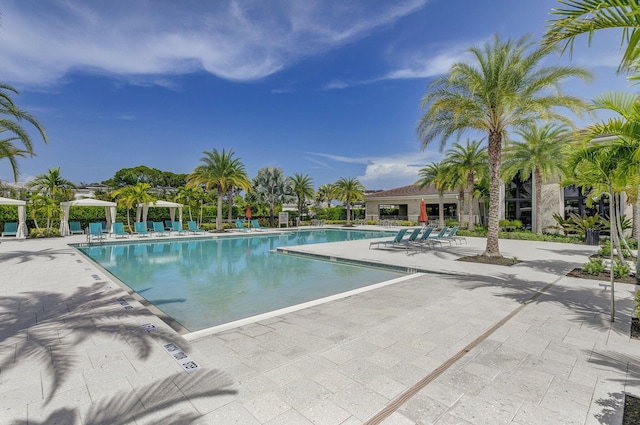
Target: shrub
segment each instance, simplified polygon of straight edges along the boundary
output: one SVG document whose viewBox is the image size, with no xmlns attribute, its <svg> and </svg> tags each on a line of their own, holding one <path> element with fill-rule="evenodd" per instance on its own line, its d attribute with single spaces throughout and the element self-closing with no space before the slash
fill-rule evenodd
<svg viewBox="0 0 640 425">
<path fill-rule="evenodd" d="M 453 227 L 454 226 L 459 225 L 459 223 L 457 220 L 453 219 L 445 219 L 445 226 L 449 227 Z"/>
<path fill-rule="evenodd" d="M 587 263 L 583 265 L 582 270 L 584 272 L 596 276 L 605 271 L 605 266 L 603 260 L 598 258 L 594 258 Z"/>
<path fill-rule="evenodd" d="M 499 226 L 501 227 L 505 227 L 510 226 L 510 220 L 505 219 L 501 219 L 500 221 L 499 219 Z"/>
<path fill-rule="evenodd" d="M 638 290 L 635 295 L 635 311 L 636 317 L 640 318 L 640 290 Z"/>
<path fill-rule="evenodd" d="M 523 227 L 523 225 L 522 221 L 518 220 L 512 220 L 509 225 L 513 227 L 518 228 L 518 229 Z"/>
<path fill-rule="evenodd" d="M 46 229 L 41 229 L 39 232 L 37 228 L 32 228 L 29 232 L 29 237 L 32 238 L 37 238 L 56 237 L 60 236 L 59 229 L 55 228 L 53 228 L 47 231 Z"/>
<path fill-rule="evenodd" d="M 610 257 L 611 253 L 611 248 L 610 243 L 605 243 L 604 246 L 603 244 L 597 254 L 602 257 Z"/>
<path fill-rule="evenodd" d="M 617 259 L 614 259 L 613 270 L 614 277 L 619 278 L 629 276 L 630 272 L 630 267 L 628 263 L 626 262 L 621 262 Z"/>
</svg>

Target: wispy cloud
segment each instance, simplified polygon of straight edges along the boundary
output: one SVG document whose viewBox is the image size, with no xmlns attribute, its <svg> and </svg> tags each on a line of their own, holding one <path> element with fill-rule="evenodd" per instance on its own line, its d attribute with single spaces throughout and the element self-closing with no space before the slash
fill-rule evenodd
<svg viewBox="0 0 640 425">
<path fill-rule="evenodd" d="M 125 8 L 120 2 L 87 2 L 80 0 L 53 0 L 45 3 L 14 0 L 3 4 L 3 19 L 0 31 L 0 60 L 3 64 L 3 81 L 35 85 L 49 85 L 60 81 L 68 72 L 75 70 L 129 77 L 132 84 L 172 85 L 163 77 L 203 70 L 226 80 L 248 81 L 266 77 L 305 57 L 316 55 L 365 37 L 378 27 L 390 24 L 424 6 L 427 0 L 411 0 L 373 3 L 369 1 L 276 0 L 267 2 L 218 1 L 214 2 L 143 0 L 127 3 Z"/>
<path fill-rule="evenodd" d="M 326 158 L 327 160 L 339 163 L 356 164 L 361 164 L 363 167 L 362 174 L 357 177 L 360 182 L 366 187 L 372 189 L 387 189 L 405 185 L 412 184 L 419 179 L 419 170 L 425 166 L 428 162 L 440 160 L 442 154 L 434 150 L 427 150 L 423 151 L 412 151 L 397 155 L 381 156 L 370 156 L 350 157 L 326 153 L 308 153 L 311 155 Z"/>
</svg>

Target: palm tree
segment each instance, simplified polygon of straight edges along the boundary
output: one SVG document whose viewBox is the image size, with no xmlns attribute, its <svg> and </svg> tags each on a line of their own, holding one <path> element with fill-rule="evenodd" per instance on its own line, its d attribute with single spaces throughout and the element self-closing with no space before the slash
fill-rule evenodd
<svg viewBox="0 0 640 425">
<path fill-rule="evenodd" d="M 640 175 L 640 95 L 632 93 L 606 93 L 593 100 L 593 109 L 606 109 L 615 112 L 618 116 L 599 123 L 589 125 L 585 131 L 585 137 L 591 139 L 608 135 L 618 136 L 619 140 L 616 144 L 620 146 L 625 146 L 632 151 L 628 159 L 633 169 L 626 172 Z M 636 204 L 634 213 L 635 223 L 634 229 L 636 236 L 640 238 L 640 220 L 638 216 L 640 212 L 640 184 L 636 188 Z M 640 255 L 636 263 L 636 277 L 640 282 Z"/>
<path fill-rule="evenodd" d="M 319 186 L 318 190 L 316 193 L 316 202 L 320 203 L 326 202 L 327 208 L 331 207 L 331 202 L 333 199 L 332 195 L 335 190 L 332 184 L 324 184 Z"/>
<path fill-rule="evenodd" d="M 355 178 L 347 178 L 341 177 L 334 185 L 335 190 L 334 193 L 335 197 L 346 204 L 347 216 L 346 226 L 351 226 L 351 203 L 361 200 L 364 200 L 365 187 Z"/>
<path fill-rule="evenodd" d="M 274 228 L 274 218 L 276 205 L 293 200 L 292 193 L 291 181 L 285 178 L 282 169 L 273 167 L 265 167 L 258 170 L 257 174 L 253 181 L 253 192 L 250 198 L 258 202 L 263 202 L 269 204 L 270 226 Z"/>
<path fill-rule="evenodd" d="M 127 225 L 131 230 L 130 219 L 130 211 L 133 207 L 153 202 L 157 199 L 149 193 L 151 186 L 147 183 L 138 182 L 135 186 L 125 186 L 113 192 L 112 197 L 116 199 L 127 208 Z"/>
<path fill-rule="evenodd" d="M 46 216 L 46 234 L 49 235 L 52 229 L 52 225 L 55 220 L 60 218 L 61 209 L 59 204 L 51 197 L 41 194 L 34 194 L 31 198 L 32 205 L 31 206 L 31 215 L 36 227 L 37 232 L 42 235 L 42 232 L 38 224 L 37 217 L 42 215 Z"/>
<path fill-rule="evenodd" d="M 69 181 L 61 177 L 60 168 L 50 168 L 47 174 L 38 174 L 28 185 L 29 188 L 36 191 L 45 196 L 58 201 L 66 201 L 72 198 L 72 189 L 77 187 L 76 185 Z"/>
<path fill-rule="evenodd" d="M 314 198 L 313 179 L 309 176 L 305 174 L 296 173 L 293 177 L 289 177 L 291 186 L 294 193 L 297 199 L 298 219 L 298 223 L 302 217 L 302 212 L 304 203 L 307 198 Z"/>
<path fill-rule="evenodd" d="M 439 218 L 439 227 L 443 227 L 445 223 L 444 216 L 444 192 L 449 188 L 448 169 L 444 163 L 433 162 L 418 171 L 421 177 L 416 183 L 421 189 L 427 186 L 433 186 L 438 192 Z"/>
<path fill-rule="evenodd" d="M 205 190 L 209 191 L 216 187 L 217 193 L 217 208 L 216 227 L 217 231 L 222 231 L 222 204 L 223 198 L 230 187 L 240 187 L 247 191 L 251 188 L 251 183 L 248 178 L 243 165 L 238 158 L 234 158 L 234 152 L 230 149 L 227 153 L 224 149 L 219 153 L 215 148 L 212 152 L 204 151 L 201 161 L 205 164 L 197 166 L 188 178 L 187 187 L 203 186 Z"/>
<path fill-rule="evenodd" d="M 539 126 L 535 123 L 531 123 L 514 132 L 520 137 L 521 141 L 508 141 L 504 154 L 502 174 L 504 181 L 510 181 L 519 174 L 522 181 L 529 179 L 533 175 L 535 203 L 535 228 L 537 234 L 542 235 L 542 185 L 551 178 L 562 178 L 566 157 L 566 146 L 571 143 L 573 134 L 567 126 L 556 123 L 549 123 Z"/>
<path fill-rule="evenodd" d="M 464 146 L 456 142 L 452 148 L 445 152 L 445 160 L 446 164 L 451 171 L 459 175 L 465 183 L 467 192 L 468 218 L 469 218 L 468 227 L 469 231 L 474 231 L 473 208 L 474 182 L 486 173 L 488 162 L 486 147 L 482 145 L 482 141 L 470 141 L 468 138 Z"/>
<path fill-rule="evenodd" d="M 500 256 L 498 232 L 501 156 L 503 139 L 509 129 L 516 129 L 533 120 L 544 119 L 570 123 L 569 119 L 558 112 L 554 107 L 564 107 L 578 113 L 587 106 L 581 99 L 563 94 L 559 86 L 561 82 L 570 77 L 589 78 L 589 72 L 578 67 L 542 66 L 542 61 L 551 53 L 557 51 L 555 47 L 536 47 L 526 36 L 517 40 L 502 41 L 495 35 L 492 41 L 485 43 L 483 48 L 473 47 L 469 49 L 476 65 L 463 62 L 454 63 L 449 70 L 449 74 L 435 80 L 422 99 L 422 107 L 426 111 L 416 127 L 424 150 L 436 137 L 441 139 L 441 150 L 453 134 L 460 135 L 468 131 L 485 132 L 488 136 L 488 147 L 490 194 L 487 242 L 483 256 Z"/>
<path fill-rule="evenodd" d="M 23 128 L 22 123 L 26 122 L 32 125 L 40 134 L 45 144 L 49 143 L 43 127 L 34 116 L 25 111 L 18 108 L 12 99 L 13 94 L 20 94 L 17 90 L 11 86 L 6 84 L 0 83 L 0 134 L 4 134 L 0 142 L 0 159 L 7 158 L 12 168 L 15 182 L 17 181 L 19 172 L 16 159 L 19 157 L 34 156 L 33 146 L 31 138 L 28 132 Z M 24 147 L 24 149 L 16 147 L 14 142 L 20 141 Z"/>
<path fill-rule="evenodd" d="M 637 1 L 621 0 L 559 0 L 559 3 L 567 7 L 561 8 L 553 8 L 550 13 L 559 17 L 551 20 L 551 24 L 547 30 L 543 43 L 549 45 L 564 41 L 565 43 L 564 50 L 568 47 L 571 52 L 576 36 L 583 34 L 588 34 L 589 44 L 593 34 L 596 30 L 617 28 L 622 30 L 622 43 L 627 45 L 617 72 L 626 73 L 637 73 L 640 66 L 640 5 Z M 630 79 L 636 80 L 640 77 L 631 75 Z"/>
<path fill-rule="evenodd" d="M 203 191 L 201 187 L 179 187 L 175 196 L 174 201 L 187 205 L 189 217 L 189 221 L 193 221 L 192 212 L 192 207 L 197 206 L 199 202 L 201 202 L 204 195 Z"/>
</svg>

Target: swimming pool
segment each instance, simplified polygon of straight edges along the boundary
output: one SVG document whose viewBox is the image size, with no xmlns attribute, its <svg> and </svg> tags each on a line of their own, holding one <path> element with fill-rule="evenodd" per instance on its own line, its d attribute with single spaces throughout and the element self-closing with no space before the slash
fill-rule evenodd
<svg viewBox="0 0 640 425">
<path fill-rule="evenodd" d="M 315 300 L 397 278 L 406 273 L 276 253 L 275 248 L 295 245 L 371 238 L 392 235 L 396 233 L 330 229 L 320 230 L 265 234 L 254 233 L 235 237 L 160 240 L 127 242 L 80 247 L 78 249 L 182 327 L 189 333 Z"/>
</svg>

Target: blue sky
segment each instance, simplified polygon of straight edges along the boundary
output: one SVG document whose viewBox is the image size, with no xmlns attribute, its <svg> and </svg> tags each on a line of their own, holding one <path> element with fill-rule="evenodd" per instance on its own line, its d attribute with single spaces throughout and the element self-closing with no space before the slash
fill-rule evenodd
<svg viewBox="0 0 640 425">
<path fill-rule="evenodd" d="M 387 189 L 416 182 L 420 168 L 443 157 L 437 142 L 422 151 L 414 128 L 421 114 L 420 100 L 432 78 L 446 72 L 451 63 L 465 59 L 466 48 L 488 41 L 493 34 L 516 38 L 529 33 L 536 39 L 542 35 L 556 0 L 334 0 L 200 1 L 144 0 L 5 0 L 0 8 L 0 80 L 18 88 L 17 105 L 33 113 L 46 128 L 50 144 L 35 141 L 36 158 L 20 160 L 21 182 L 60 166 L 62 176 L 74 182 L 98 182 L 112 177 L 118 169 L 143 165 L 177 173 L 189 173 L 199 164 L 204 150 L 233 149 L 251 179 L 262 166 L 281 167 L 286 175 L 310 174 L 316 186 L 345 177 L 357 177 L 367 189 Z M 620 55 L 620 32 L 599 33 L 589 48 L 586 37 L 577 41 L 572 55 L 549 57 L 549 64 L 571 63 L 589 68 L 595 77 L 591 83 L 567 82 L 565 91 L 588 99 L 610 90 L 630 90 L 626 79 L 615 74 Z M 7 161 L 0 161 L 0 180 L 11 180 L 12 174 Z M 599 117 L 576 119 L 579 126 Z"/>
</svg>

